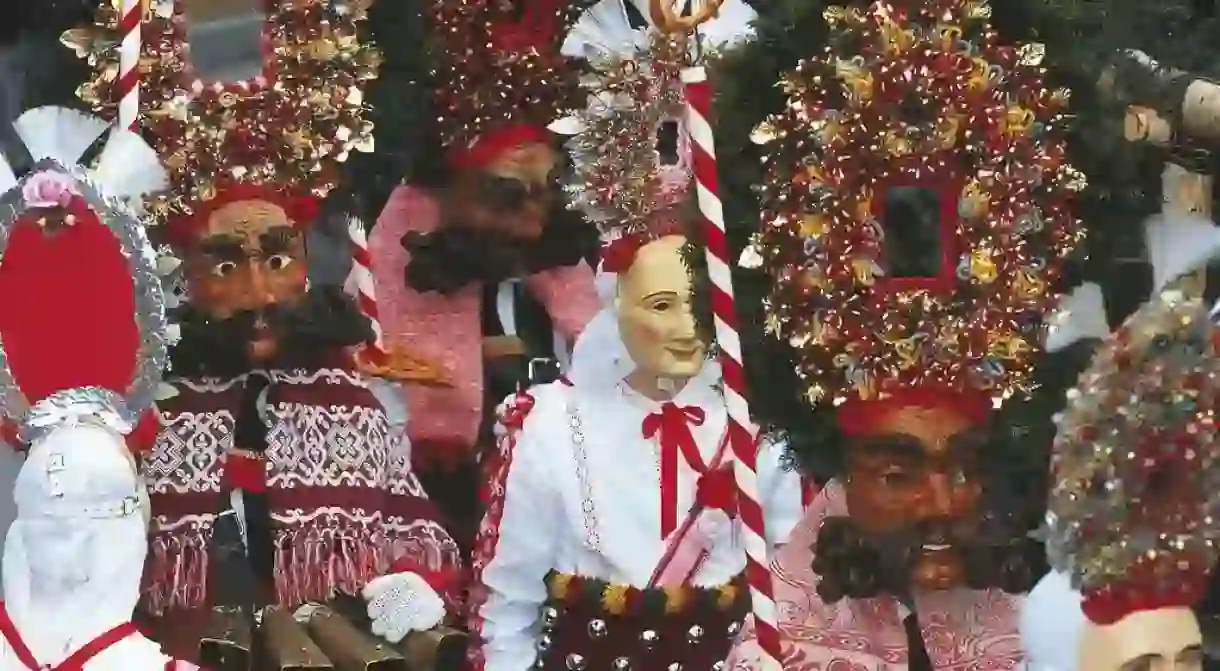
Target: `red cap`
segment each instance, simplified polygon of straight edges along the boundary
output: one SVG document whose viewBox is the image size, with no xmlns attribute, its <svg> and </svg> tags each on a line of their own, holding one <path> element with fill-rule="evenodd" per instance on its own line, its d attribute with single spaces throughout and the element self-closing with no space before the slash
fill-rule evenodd
<svg viewBox="0 0 1220 671">
<path fill-rule="evenodd" d="M 535 126 L 518 124 L 491 131 L 481 136 L 470 146 L 453 145 L 449 149 L 445 158 L 450 168 L 456 170 L 477 170 L 485 167 L 507 152 L 527 144 L 538 144 L 549 145 L 551 140 L 549 131 Z"/>
<path fill-rule="evenodd" d="M 74 224 L 47 231 L 39 223 L 39 215 L 32 211 L 21 216 L 12 229 L 0 268 L 0 296 L 4 296 L 4 308 L 0 312 L 0 333 L 13 377 L 30 406 L 61 390 L 91 386 L 102 387 L 124 395 L 134 378 L 141 339 L 136 320 L 135 285 L 118 238 L 98 218 L 83 200 L 75 197 L 65 209 L 77 218 Z"/>
<path fill-rule="evenodd" d="M 882 398 L 866 400 L 853 397 L 837 407 L 837 417 L 840 428 L 847 435 L 853 437 L 867 436 L 874 432 L 881 418 L 901 409 L 912 407 L 930 409 L 947 409 L 969 422 L 971 426 L 981 426 L 987 423 L 992 407 L 990 397 L 984 393 L 974 392 L 962 392 L 946 389 L 924 388 L 915 388 L 895 391 Z"/>
<path fill-rule="evenodd" d="M 206 225 L 211 215 L 220 208 L 233 203 L 251 201 L 264 201 L 281 207 L 295 226 L 306 227 L 312 224 L 319 214 L 318 200 L 310 194 L 273 185 L 241 183 L 220 188 L 215 197 L 195 206 L 193 215 L 177 215 L 168 221 L 166 228 L 172 245 L 181 250 L 192 245 L 193 233 Z"/>
<path fill-rule="evenodd" d="M 670 235 L 685 235 L 684 227 L 676 210 L 671 209 L 654 213 L 645 224 L 641 224 L 602 244 L 600 255 L 602 272 L 615 273 L 626 272 L 632 266 L 639 251 L 651 242 Z"/>
<path fill-rule="evenodd" d="M 1197 561 L 1191 562 L 1182 557 L 1161 557 L 1153 561 L 1140 561 L 1130 569 L 1123 582 L 1107 585 L 1103 588 L 1083 590 L 1082 610 L 1091 622 L 1101 625 L 1112 624 L 1135 612 L 1157 610 L 1167 608 L 1188 608 L 1197 605 L 1205 594 L 1210 583 L 1210 568 Z"/>
</svg>

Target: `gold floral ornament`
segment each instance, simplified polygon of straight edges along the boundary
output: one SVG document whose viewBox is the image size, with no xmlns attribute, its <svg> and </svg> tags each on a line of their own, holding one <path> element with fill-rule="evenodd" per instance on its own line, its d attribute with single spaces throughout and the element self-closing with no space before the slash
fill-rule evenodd
<svg viewBox="0 0 1220 671">
<path fill-rule="evenodd" d="M 994 403 L 1030 388 L 1030 366 L 1044 315 L 1054 308 L 1058 298 L 1053 289 L 1083 232 L 1070 207 L 1074 194 L 1085 186 L 1082 175 L 1066 163 L 1062 132 L 1067 92 L 1046 90 L 1041 78 L 1042 45 L 1004 46 L 986 22 L 991 12 L 984 1 L 928 0 L 920 4 L 854 3 L 825 9 L 832 45 L 860 45 L 858 54 L 834 49 L 784 74 L 780 86 L 789 98 L 782 111 L 769 117 L 752 136 L 764 149 L 763 222 L 742 260 L 771 276 L 767 329 L 797 350 L 797 366 L 812 404 L 887 397 L 906 390 L 928 388 L 989 395 Z M 932 252 L 903 245 L 912 224 L 938 243 Z"/>
<path fill-rule="evenodd" d="M 602 597 L 602 607 L 609 613 L 613 615 L 623 615 L 627 610 L 629 594 L 631 587 L 625 584 L 609 584 L 606 587 Z"/>
<path fill-rule="evenodd" d="M 248 183 L 293 187 L 322 198 L 338 184 L 339 166 L 353 152 L 373 151 L 372 123 L 365 118 L 363 87 L 377 76 L 381 55 L 358 38 L 358 24 L 366 19 L 370 0 L 337 3 L 320 0 L 269 0 L 263 32 L 266 53 L 262 76 L 235 83 L 207 83 L 197 77 L 189 56 L 183 0 L 152 0 L 141 26 L 140 95 L 139 123 L 171 171 L 171 190 L 148 204 L 161 222 L 172 216 L 192 214 L 194 204 L 210 200 L 224 185 Z M 93 77 L 77 90 L 80 97 L 108 119 L 116 114 L 119 58 L 119 3 L 111 0 L 100 5 L 92 27 L 67 31 L 60 40 L 93 67 Z"/>
</svg>

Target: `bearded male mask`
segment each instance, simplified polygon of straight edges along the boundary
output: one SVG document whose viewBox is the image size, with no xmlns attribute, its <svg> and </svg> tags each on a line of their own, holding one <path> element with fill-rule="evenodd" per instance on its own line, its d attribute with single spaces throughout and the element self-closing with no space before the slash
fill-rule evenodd
<svg viewBox="0 0 1220 671">
<path fill-rule="evenodd" d="M 1031 586 L 1042 549 L 1023 533 L 1025 520 L 1009 511 L 1001 511 L 984 497 L 987 475 L 983 469 L 987 437 L 984 427 L 989 408 L 956 395 L 914 391 L 879 401 L 846 403 L 840 410 L 840 424 L 849 438 L 841 484 L 848 515 L 829 517 L 820 529 L 813 568 L 822 578 L 818 590 L 828 603 L 844 597 L 867 598 L 886 593 L 908 598 L 915 591 L 932 591 L 968 587 L 975 589 L 997 587 L 1009 592 L 1023 592 Z"/>
<path fill-rule="evenodd" d="M 313 198 L 291 195 L 271 188 L 243 185 L 224 190 L 191 218 L 171 223 L 176 246 L 184 252 L 184 273 L 191 304 L 183 320 L 182 340 L 175 349 L 175 369 L 181 374 L 235 374 L 254 366 L 294 364 L 368 341 L 370 328 L 353 303 L 336 288 L 309 289 L 305 229 L 318 214 Z"/>
<path fill-rule="evenodd" d="M 450 151 L 448 159 L 451 178 L 440 194 L 440 225 L 434 232 L 408 232 L 400 242 L 410 253 L 411 261 L 406 268 L 406 283 L 417 290 L 450 294 L 474 282 L 489 284 L 576 264 L 595 255 L 598 242 L 596 229 L 567 207 L 557 182 L 561 162 L 546 130 L 521 125 L 493 133 L 475 143 L 473 147 Z"/>
</svg>

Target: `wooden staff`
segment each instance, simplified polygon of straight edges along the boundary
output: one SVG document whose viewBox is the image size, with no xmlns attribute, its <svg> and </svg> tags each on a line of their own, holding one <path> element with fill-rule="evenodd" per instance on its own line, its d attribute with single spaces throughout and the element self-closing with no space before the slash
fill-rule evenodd
<svg viewBox="0 0 1220 671">
<path fill-rule="evenodd" d="M 769 552 L 757 475 L 757 443 L 746 397 L 744 368 L 732 282 L 728 243 L 719 189 L 718 168 L 711 117 L 712 88 L 703 65 L 692 60 L 681 72 L 687 100 L 687 120 L 694 170 L 696 199 L 701 218 L 711 289 L 716 334 L 723 373 L 724 394 L 728 419 L 727 433 L 730 447 L 735 455 L 734 466 L 743 541 L 747 562 L 746 574 L 750 589 L 755 631 L 762 654 L 762 666 L 765 671 L 779 671 L 781 656 L 776 607 L 774 601 Z M 703 22 L 717 17 L 724 0 L 694 0 L 690 17 L 681 17 L 671 0 L 650 0 L 649 13 L 657 29 L 665 33 L 691 35 Z"/>
<path fill-rule="evenodd" d="M 1128 104 L 1124 121 L 1124 136 L 1131 142 L 1143 142 L 1172 150 L 1162 174 L 1162 214 L 1167 215 L 1193 214 L 1211 218 L 1213 177 L 1209 163 L 1210 153 L 1201 147 L 1220 144 L 1220 84 L 1176 69 L 1164 67 L 1141 50 L 1128 50 L 1099 78 L 1098 87 L 1104 95 Z M 1202 292 L 1205 273 L 1201 270 L 1195 290 Z"/>
</svg>

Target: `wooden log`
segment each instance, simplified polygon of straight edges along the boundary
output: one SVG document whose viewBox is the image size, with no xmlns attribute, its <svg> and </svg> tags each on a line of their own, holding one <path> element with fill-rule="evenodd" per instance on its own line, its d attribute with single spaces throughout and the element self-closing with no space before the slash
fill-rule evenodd
<svg viewBox="0 0 1220 671">
<path fill-rule="evenodd" d="M 1210 145 L 1220 143 L 1220 84 L 1184 71 L 1163 66 L 1140 50 L 1127 50 L 1103 73 L 1097 85 L 1103 94 L 1120 103 L 1128 105 L 1128 121 L 1135 115 L 1140 130 L 1135 133 L 1139 139 L 1162 145 L 1168 144 L 1174 137 L 1188 138 L 1197 143 Z"/>
</svg>

